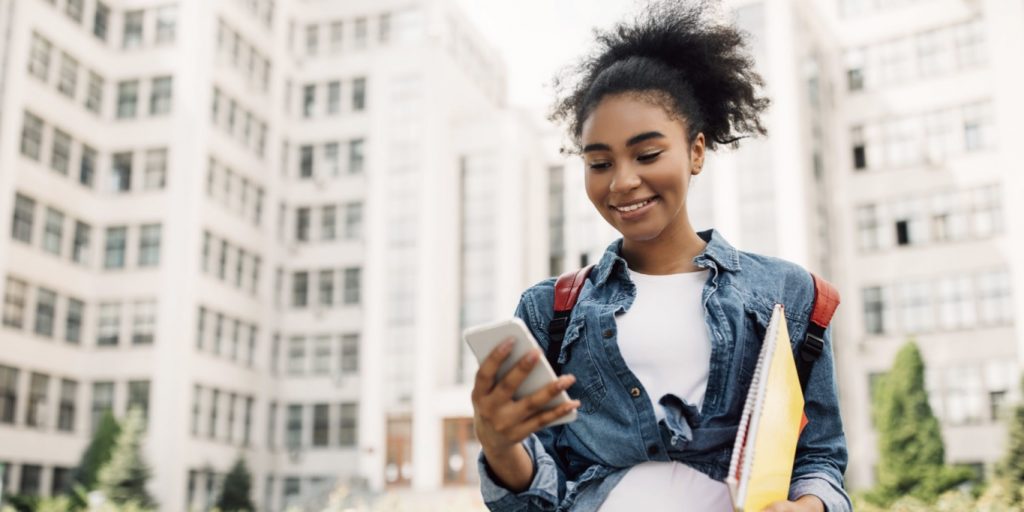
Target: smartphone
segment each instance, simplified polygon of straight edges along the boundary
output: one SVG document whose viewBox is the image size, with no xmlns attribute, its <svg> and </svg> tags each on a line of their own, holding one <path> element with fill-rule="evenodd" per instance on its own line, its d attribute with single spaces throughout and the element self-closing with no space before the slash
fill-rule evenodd
<svg viewBox="0 0 1024 512">
<path fill-rule="evenodd" d="M 469 328 L 463 331 L 463 338 L 481 364 L 502 341 L 512 337 L 515 341 L 509 356 L 503 361 L 495 380 L 500 381 L 522 357 L 532 350 L 540 351 L 538 362 L 513 395 L 514 399 L 518 400 L 529 396 L 557 379 L 556 375 L 546 358 L 539 344 L 532 335 L 525 323 L 519 317 Z M 568 394 L 563 390 L 545 405 L 543 409 L 548 410 L 570 401 Z M 573 411 L 547 425 L 552 426 L 573 422 L 577 417 L 577 410 Z"/>
</svg>

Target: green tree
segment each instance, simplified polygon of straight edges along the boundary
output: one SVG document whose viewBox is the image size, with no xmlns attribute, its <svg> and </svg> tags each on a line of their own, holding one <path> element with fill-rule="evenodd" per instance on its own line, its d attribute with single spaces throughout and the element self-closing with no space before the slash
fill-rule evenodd
<svg viewBox="0 0 1024 512">
<path fill-rule="evenodd" d="M 939 424 L 930 407 L 924 385 L 924 363 L 915 343 L 909 342 L 899 351 L 888 374 L 881 378 L 873 398 L 873 415 L 878 435 L 879 460 L 877 468 L 877 486 L 865 497 L 874 503 L 888 505 L 900 497 L 910 496 L 931 504 L 943 492 L 969 480 L 973 476 L 969 469 L 945 466 L 943 444 Z"/>
<path fill-rule="evenodd" d="M 244 458 L 239 457 L 225 478 L 220 495 L 215 506 L 223 512 L 236 512 L 251 511 L 255 508 L 250 498 L 251 488 L 251 475 L 247 468 Z"/>
<path fill-rule="evenodd" d="M 121 427 L 111 412 L 107 410 L 103 415 L 92 438 L 72 476 L 73 488 L 80 488 L 86 491 L 94 489 L 98 480 L 99 471 L 110 459 L 114 448 L 121 431 Z M 85 504 L 79 493 L 71 492 L 70 496 L 77 506 L 84 506 Z"/>
<path fill-rule="evenodd" d="M 99 488 L 110 502 L 121 504 L 133 503 L 148 508 L 155 508 L 155 504 L 145 487 L 151 473 L 149 468 L 142 458 L 141 443 L 144 430 L 144 420 L 140 409 L 132 408 L 124 420 L 122 430 L 109 462 L 99 471 Z"/>
<path fill-rule="evenodd" d="M 1008 436 L 1007 451 L 1002 461 L 996 466 L 996 475 L 1000 478 L 1005 479 L 1011 487 L 1024 490 L 1024 401 L 1015 407 L 1007 419 Z M 1024 498 L 1019 493 L 1013 497 L 1015 502 L 1020 503 Z M 1024 379 L 1022 379 L 1022 390 L 1024 390 Z"/>
</svg>

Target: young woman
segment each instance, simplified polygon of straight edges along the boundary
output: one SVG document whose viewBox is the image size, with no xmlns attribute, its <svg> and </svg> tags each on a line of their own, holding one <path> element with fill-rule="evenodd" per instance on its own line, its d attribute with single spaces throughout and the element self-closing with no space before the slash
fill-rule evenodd
<svg viewBox="0 0 1024 512">
<path fill-rule="evenodd" d="M 525 356 L 503 380 L 494 382 L 497 369 L 508 353 L 508 345 L 495 350 L 478 370 L 473 392 L 476 432 L 482 447 L 480 470 L 484 500 L 492 511 L 728 511 L 732 505 L 724 481 L 743 405 L 773 304 L 783 303 L 793 340 L 803 340 L 814 299 L 814 284 L 808 272 L 790 262 L 734 250 L 716 231 L 694 232 L 685 206 L 690 179 L 702 171 L 707 151 L 738 141 L 738 134 L 766 133 L 759 118 L 769 102 L 756 94 L 761 81 L 743 50 L 743 37 L 735 28 L 717 23 L 702 3 L 674 1 L 651 6 L 634 22 L 597 35 L 599 51 L 577 67 L 577 79 L 556 105 L 553 119 L 566 121 L 584 162 L 588 197 L 606 221 L 621 233 L 589 275 L 570 320 L 559 356 L 565 374 L 548 388 L 522 400 L 512 400 L 512 393 L 543 353 Z M 826 331 L 824 352 L 812 367 L 805 396 L 808 425 L 799 439 L 788 500 L 770 505 L 770 511 L 848 511 L 852 507 L 842 485 L 847 456 L 838 403 L 830 336 Z M 553 278 L 525 290 L 516 312 L 546 349 L 548 324 L 553 313 Z M 542 406 L 563 389 L 575 400 L 545 413 Z M 550 428 L 544 425 L 576 408 L 578 420 Z"/>
</svg>

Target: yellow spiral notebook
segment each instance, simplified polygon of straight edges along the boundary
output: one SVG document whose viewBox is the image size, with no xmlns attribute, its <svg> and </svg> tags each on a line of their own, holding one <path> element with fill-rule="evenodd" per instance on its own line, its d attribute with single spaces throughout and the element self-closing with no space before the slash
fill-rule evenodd
<svg viewBox="0 0 1024 512">
<path fill-rule="evenodd" d="M 790 339 L 782 305 L 778 303 L 774 308 L 747 396 L 733 449 L 730 467 L 726 482 L 730 490 L 734 509 L 738 512 L 758 512 L 773 502 L 787 499 L 799 435 L 806 421 L 803 415 L 804 401 L 790 343 Z"/>
</svg>

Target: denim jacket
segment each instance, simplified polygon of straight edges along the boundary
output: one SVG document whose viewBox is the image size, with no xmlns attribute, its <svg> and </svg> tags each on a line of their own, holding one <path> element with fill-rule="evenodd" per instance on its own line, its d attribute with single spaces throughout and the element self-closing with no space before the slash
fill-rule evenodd
<svg viewBox="0 0 1024 512">
<path fill-rule="evenodd" d="M 578 380 L 567 392 L 581 403 L 576 422 L 543 429 L 522 442 L 534 462 L 534 477 L 528 490 L 512 494 L 496 481 L 482 452 L 478 461 L 483 499 L 491 511 L 595 511 L 631 466 L 647 461 L 679 461 L 721 482 L 725 479 L 743 405 L 774 304 L 783 304 L 794 350 L 805 335 L 814 297 L 814 284 L 808 271 L 783 260 L 737 251 L 714 230 L 698 233 L 707 243 L 704 252 L 692 260 L 697 266 L 711 270 L 703 291 L 705 325 L 712 348 L 705 400 L 700 410 L 672 394 L 657 398 L 666 418 L 659 422 L 645 388 L 624 362 L 616 340 L 616 315 L 629 309 L 637 293 L 628 275 L 626 262 L 621 256 L 622 239 L 612 242 L 584 284 L 566 330 L 559 358 L 564 373 L 574 374 Z M 809 494 L 819 497 L 829 512 L 851 511 L 852 507 L 842 483 L 848 455 L 840 414 L 830 328 L 826 331 L 824 351 L 812 367 L 805 397 L 805 412 L 809 422 L 799 439 L 789 493 L 790 500 Z M 525 291 L 515 312 L 527 325 L 543 348 L 547 347 L 547 325 L 552 315 L 555 278 L 538 283 Z"/>
</svg>

